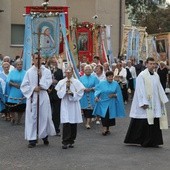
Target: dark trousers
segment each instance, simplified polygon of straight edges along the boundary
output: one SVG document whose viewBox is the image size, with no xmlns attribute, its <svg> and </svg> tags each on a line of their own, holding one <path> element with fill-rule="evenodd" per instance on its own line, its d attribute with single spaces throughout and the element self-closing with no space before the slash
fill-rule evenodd
<svg viewBox="0 0 170 170">
<path fill-rule="evenodd" d="M 116 125 L 116 121 L 115 118 L 109 119 L 109 109 L 108 107 L 105 118 L 103 118 L 101 117 L 102 126 L 105 127 L 109 128 L 111 126 L 115 126 Z"/>
<path fill-rule="evenodd" d="M 55 103 L 51 103 L 52 113 L 52 118 L 54 125 L 56 133 L 59 133 L 60 131 L 59 127 L 60 125 L 60 103 L 62 102 L 58 101 Z"/>
<path fill-rule="evenodd" d="M 66 145 L 71 144 L 73 144 L 75 139 L 76 139 L 77 133 L 77 124 L 76 123 L 74 124 L 68 123 L 64 123 L 63 126 L 63 133 L 62 140 L 62 144 Z"/>
<path fill-rule="evenodd" d="M 121 85 L 121 88 L 124 102 L 127 101 L 128 101 L 128 96 L 127 89 L 127 85 L 125 84 L 126 85 Z"/>
</svg>

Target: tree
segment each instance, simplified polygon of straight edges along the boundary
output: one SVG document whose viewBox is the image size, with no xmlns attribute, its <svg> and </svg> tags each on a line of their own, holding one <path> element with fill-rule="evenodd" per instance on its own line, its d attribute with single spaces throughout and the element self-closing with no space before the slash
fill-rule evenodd
<svg viewBox="0 0 170 170">
<path fill-rule="evenodd" d="M 126 6 L 127 12 L 129 15 L 129 19 L 131 19 L 133 25 L 147 27 L 147 32 L 150 34 L 161 32 L 166 32 L 170 31 L 170 6 L 164 9 L 158 7 L 156 3 L 153 2 L 155 1 L 149 0 L 126 0 Z M 160 1 L 159 2 L 160 4 Z"/>
<path fill-rule="evenodd" d="M 139 25 L 140 21 L 144 19 L 142 18 L 145 18 L 147 14 L 152 12 L 158 9 L 157 5 L 151 0 L 127 0 L 125 1 L 127 12 L 129 15 L 129 20 L 130 18 L 132 22 L 135 22 L 135 25 Z"/>
<path fill-rule="evenodd" d="M 145 19 L 141 20 L 140 23 L 141 26 L 146 26 L 147 28 L 147 32 L 150 34 L 158 33 L 163 32 L 170 32 L 170 6 L 166 7 L 168 8 L 163 9 L 159 9 L 153 12 L 148 14 Z"/>
</svg>

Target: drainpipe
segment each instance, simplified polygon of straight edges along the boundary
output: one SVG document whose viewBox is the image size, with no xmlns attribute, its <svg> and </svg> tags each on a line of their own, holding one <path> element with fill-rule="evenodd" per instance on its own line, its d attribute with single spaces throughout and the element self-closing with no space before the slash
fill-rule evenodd
<svg viewBox="0 0 170 170">
<path fill-rule="evenodd" d="M 119 55 L 121 51 L 121 45 L 122 37 L 121 39 L 122 35 L 121 32 L 122 34 L 122 0 L 118 1 L 120 2 L 119 5 Z"/>
</svg>

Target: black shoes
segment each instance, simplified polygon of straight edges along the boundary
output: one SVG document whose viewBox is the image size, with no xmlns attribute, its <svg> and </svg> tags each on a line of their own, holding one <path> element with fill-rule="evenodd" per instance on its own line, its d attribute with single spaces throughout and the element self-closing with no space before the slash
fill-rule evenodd
<svg viewBox="0 0 170 170">
<path fill-rule="evenodd" d="M 48 136 L 46 136 L 46 137 L 42 139 L 44 143 L 44 145 L 48 146 L 49 145 Z"/>
<path fill-rule="evenodd" d="M 73 148 L 74 148 L 74 145 L 72 144 L 68 144 L 70 145 L 64 145 L 63 144 L 62 149 Z"/>
<path fill-rule="evenodd" d="M 48 146 L 49 145 L 49 141 L 47 140 L 42 141 L 44 142 L 44 145 Z"/>
<path fill-rule="evenodd" d="M 28 148 L 32 148 L 36 147 L 36 144 L 34 143 L 29 143 L 28 146 Z"/>
<path fill-rule="evenodd" d="M 62 148 L 63 149 L 67 149 L 68 148 L 67 145 L 63 145 Z"/>
<path fill-rule="evenodd" d="M 74 145 L 70 144 L 69 147 L 70 148 L 74 148 Z"/>
<path fill-rule="evenodd" d="M 104 132 L 102 132 L 103 137 L 104 136 L 109 135 L 112 133 L 108 130 Z"/>
<path fill-rule="evenodd" d="M 56 133 L 56 136 L 60 137 L 62 135 L 60 133 Z"/>
<path fill-rule="evenodd" d="M 36 143 L 29 143 L 28 146 L 28 148 L 32 148 L 36 147 Z M 43 141 L 45 146 L 48 146 L 49 145 L 49 141 L 47 140 L 45 140 Z"/>
</svg>

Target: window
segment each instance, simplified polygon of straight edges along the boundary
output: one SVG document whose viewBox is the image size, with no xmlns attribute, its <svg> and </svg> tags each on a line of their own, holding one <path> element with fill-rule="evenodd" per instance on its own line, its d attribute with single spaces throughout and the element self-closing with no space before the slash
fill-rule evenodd
<svg viewBox="0 0 170 170">
<path fill-rule="evenodd" d="M 25 25 L 13 24 L 11 26 L 11 45 L 14 46 L 20 46 L 24 44 L 24 33 Z"/>
</svg>

